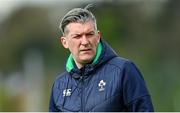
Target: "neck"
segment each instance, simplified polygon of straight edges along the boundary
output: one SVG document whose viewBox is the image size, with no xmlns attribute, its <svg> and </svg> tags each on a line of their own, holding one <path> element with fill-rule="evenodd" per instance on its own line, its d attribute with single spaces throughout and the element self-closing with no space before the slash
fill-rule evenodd
<svg viewBox="0 0 180 113">
<path fill-rule="evenodd" d="M 80 69 L 86 65 L 87 64 L 89 64 L 93 62 L 87 63 L 78 63 L 76 60 L 75 63 L 78 69 Z"/>
<path fill-rule="evenodd" d="M 80 69 L 86 64 L 82 64 L 75 61 L 75 63 L 78 68 L 79 69 Z"/>
</svg>

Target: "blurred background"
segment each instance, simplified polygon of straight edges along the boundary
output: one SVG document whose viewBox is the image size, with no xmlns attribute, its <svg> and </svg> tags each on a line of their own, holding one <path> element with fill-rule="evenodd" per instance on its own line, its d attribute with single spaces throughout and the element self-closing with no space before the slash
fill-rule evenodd
<svg viewBox="0 0 180 113">
<path fill-rule="evenodd" d="M 102 36 L 114 49 L 120 56 L 130 59 L 136 64 L 141 71 L 143 75 L 153 100 L 155 111 L 172 111 L 180 111 L 180 51 L 180 0 L 75 0 L 5 0 L 0 0 L 0 111 L 48 111 L 49 97 L 52 84 L 57 75 L 65 70 L 64 68 L 67 56 L 69 55 L 69 52 L 63 48 L 58 39 L 61 35 L 59 28 L 59 24 L 62 17 L 66 12 L 76 7 L 84 7 L 89 3 L 94 3 L 94 7 L 91 10 L 97 18 L 98 27 L 102 34 Z"/>
</svg>

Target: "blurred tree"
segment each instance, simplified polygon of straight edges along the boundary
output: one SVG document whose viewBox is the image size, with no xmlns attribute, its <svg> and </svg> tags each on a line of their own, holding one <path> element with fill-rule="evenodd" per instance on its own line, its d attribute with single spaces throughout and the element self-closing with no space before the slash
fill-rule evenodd
<svg viewBox="0 0 180 113">
<path fill-rule="evenodd" d="M 12 69 L 12 71 L 14 67 L 18 67 L 17 68 L 21 66 L 21 60 L 24 54 L 24 52 L 31 48 L 38 49 L 43 52 L 44 56 L 49 64 L 48 59 L 54 60 L 53 59 L 52 57 L 56 57 L 56 59 L 62 55 L 65 55 L 59 53 L 61 52 L 57 52 L 59 48 L 57 48 L 58 41 L 58 37 L 56 40 L 56 35 L 53 30 L 54 30 L 51 25 L 49 21 L 48 9 L 37 7 L 23 7 L 13 13 L 8 19 L 3 22 L 0 28 L 1 29 L 2 29 L 1 33 L 0 44 L 0 49 L 1 53 L 0 58 L 0 69 L 5 70 L 7 71 Z"/>
</svg>

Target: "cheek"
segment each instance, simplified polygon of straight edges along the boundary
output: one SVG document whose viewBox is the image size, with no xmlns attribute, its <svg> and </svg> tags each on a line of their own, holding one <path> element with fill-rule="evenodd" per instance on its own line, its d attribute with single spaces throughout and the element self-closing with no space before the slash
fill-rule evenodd
<svg viewBox="0 0 180 113">
<path fill-rule="evenodd" d="M 77 44 L 73 43 L 69 43 L 68 46 L 69 44 L 69 50 L 73 53 L 78 51 L 78 47 Z"/>
</svg>

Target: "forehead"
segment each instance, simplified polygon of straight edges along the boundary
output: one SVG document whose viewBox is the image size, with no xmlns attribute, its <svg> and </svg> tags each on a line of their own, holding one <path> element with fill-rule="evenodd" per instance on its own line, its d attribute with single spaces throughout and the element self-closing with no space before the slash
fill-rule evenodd
<svg viewBox="0 0 180 113">
<path fill-rule="evenodd" d="M 79 34 L 93 31 L 95 30 L 94 23 L 91 21 L 83 23 L 71 23 L 66 26 L 67 28 L 68 33 L 71 34 Z"/>
</svg>

